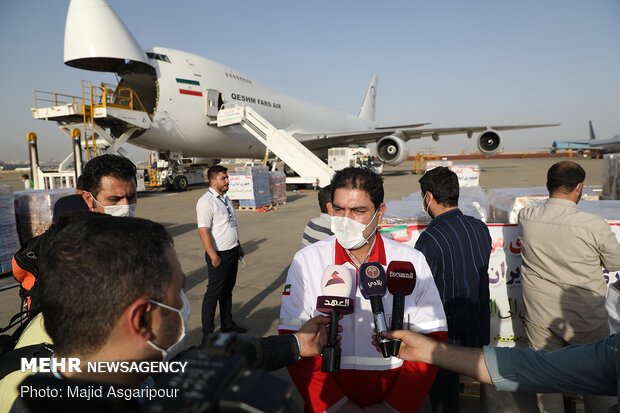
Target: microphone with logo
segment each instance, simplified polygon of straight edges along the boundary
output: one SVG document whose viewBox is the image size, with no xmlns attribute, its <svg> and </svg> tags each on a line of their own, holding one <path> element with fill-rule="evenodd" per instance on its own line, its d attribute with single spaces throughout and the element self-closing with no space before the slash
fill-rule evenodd
<svg viewBox="0 0 620 413">
<path fill-rule="evenodd" d="M 388 265 L 387 272 L 387 287 L 389 291 L 393 296 L 393 304 L 391 326 L 391 331 L 402 330 L 403 326 L 405 300 L 405 296 L 410 295 L 414 290 L 416 282 L 416 272 L 412 263 L 404 261 L 393 261 Z M 392 342 L 392 355 L 397 357 L 402 340 L 395 338 Z"/>
<path fill-rule="evenodd" d="M 321 290 L 322 296 L 317 297 L 317 310 L 325 314 L 329 314 L 330 318 L 329 332 L 327 345 L 322 349 L 322 372 L 340 372 L 341 349 L 337 344 L 338 327 L 340 314 L 351 314 L 354 310 L 355 299 L 351 297 L 353 290 L 353 281 L 349 269 L 342 265 L 330 265 L 324 270 L 321 281 Z"/>
<path fill-rule="evenodd" d="M 361 265 L 359 269 L 359 281 L 361 292 L 363 297 L 370 300 L 375 324 L 377 340 L 384 358 L 390 357 L 391 353 L 391 348 L 390 341 L 381 334 L 387 331 L 387 325 L 385 317 L 382 299 L 386 292 L 386 277 L 385 272 L 381 264 L 377 262 L 369 262 Z"/>
</svg>

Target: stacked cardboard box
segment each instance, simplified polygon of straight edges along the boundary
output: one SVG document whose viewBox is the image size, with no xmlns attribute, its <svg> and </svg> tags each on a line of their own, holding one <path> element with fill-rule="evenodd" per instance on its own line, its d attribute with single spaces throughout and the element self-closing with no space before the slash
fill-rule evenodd
<svg viewBox="0 0 620 413">
<path fill-rule="evenodd" d="M 229 173 L 230 181 L 228 195 L 230 199 L 239 201 L 239 207 L 259 207 L 271 204 L 270 184 L 270 180 L 268 168 L 264 166 L 254 166 L 252 167 L 237 167 L 234 172 Z"/>
<path fill-rule="evenodd" d="M 0 185 L 0 272 L 5 272 L 11 270 L 11 261 L 14 254 L 20 247 L 19 241 L 17 233 L 14 206 L 14 194 L 13 187 L 8 185 Z"/>
<path fill-rule="evenodd" d="M 286 176 L 284 172 L 280 171 L 269 171 L 270 191 L 272 204 L 281 203 L 286 203 Z"/>
<path fill-rule="evenodd" d="M 14 193 L 14 204 L 17 229 L 19 239 L 22 244 L 31 238 L 40 235 L 48 229 L 52 222 L 54 205 L 59 198 L 76 193 L 74 188 L 62 188 L 61 189 L 39 190 L 19 191 Z"/>
</svg>

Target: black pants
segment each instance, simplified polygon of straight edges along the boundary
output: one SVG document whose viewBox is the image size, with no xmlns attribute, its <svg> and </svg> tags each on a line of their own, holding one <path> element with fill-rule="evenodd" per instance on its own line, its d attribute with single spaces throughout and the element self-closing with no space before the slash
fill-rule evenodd
<svg viewBox="0 0 620 413">
<path fill-rule="evenodd" d="M 210 258 L 205 251 L 205 257 L 208 269 L 208 284 L 206 292 L 203 299 L 202 310 L 202 318 L 203 334 L 206 335 L 213 333 L 214 329 L 214 320 L 216 307 L 218 300 L 220 305 L 220 314 L 221 326 L 225 328 L 231 327 L 233 323 L 232 314 L 232 291 L 235 285 L 237 273 L 239 256 L 237 247 L 230 250 L 216 252 L 221 259 L 220 265 L 214 268 Z"/>
<path fill-rule="evenodd" d="M 460 386 L 459 381 L 459 374 L 446 370 L 440 368 L 429 392 L 429 394 L 431 401 L 431 413 L 458 413 L 460 408 L 459 401 Z"/>
</svg>

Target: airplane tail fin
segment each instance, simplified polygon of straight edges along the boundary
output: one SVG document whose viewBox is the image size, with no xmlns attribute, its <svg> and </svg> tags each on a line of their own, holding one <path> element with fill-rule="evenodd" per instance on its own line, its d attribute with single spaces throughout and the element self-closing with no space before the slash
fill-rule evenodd
<svg viewBox="0 0 620 413">
<path fill-rule="evenodd" d="M 589 122 L 590 139 L 591 140 L 592 140 L 596 139 L 592 124 L 591 119 Z"/>
<path fill-rule="evenodd" d="M 377 74 L 373 74 L 358 116 L 359 118 L 368 120 L 373 121 L 375 120 L 375 107 L 376 97 L 377 83 L 378 79 L 376 75 Z"/>
</svg>

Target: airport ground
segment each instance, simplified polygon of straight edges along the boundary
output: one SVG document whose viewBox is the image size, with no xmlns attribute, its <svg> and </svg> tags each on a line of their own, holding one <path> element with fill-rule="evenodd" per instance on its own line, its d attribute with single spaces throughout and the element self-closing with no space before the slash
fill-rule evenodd
<svg viewBox="0 0 620 413">
<path fill-rule="evenodd" d="M 238 324 L 248 328 L 248 335 L 259 336 L 277 334 L 277 328 L 281 295 L 290 262 L 301 245 L 301 238 L 306 222 L 319 214 L 316 192 L 311 190 L 301 191 L 287 191 L 287 203 L 264 213 L 248 210 L 236 210 L 242 244 L 246 255 L 246 266 L 239 268 L 237 283 L 233 295 L 233 314 Z M 200 316 L 202 299 L 207 286 L 207 272 L 203 250 L 196 227 L 195 203 L 207 189 L 203 187 L 191 187 L 188 191 L 180 193 L 140 193 L 136 215 L 163 224 L 174 238 L 176 252 L 186 274 L 185 290 L 190 301 L 192 312 L 189 325 L 191 331 L 187 339 L 187 346 L 200 343 L 202 337 Z M 488 188 L 541 186 L 545 184 L 547 169 L 559 159 L 550 158 L 534 159 L 490 159 L 459 163 L 475 163 L 481 166 L 480 185 Z M 384 174 L 385 200 L 401 199 L 414 191 L 419 191 L 418 175 L 411 175 L 411 161 L 395 167 L 385 167 Z M 0 324 L 6 324 L 11 316 L 19 310 L 19 298 L 17 288 L 0 291 Z M 603 173 L 603 160 L 574 158 L 587 172 L 586 185 L 601 185 Z M 17 172 L 1 172 L 0 185 L 14 185 L 17 191 L 24 187 Z M 474 397 L 462 399 L 463 412 L 481 411 L 478 400 Z M 283 369 L 278 373 L 288 378 L 287 372 Z M 300 397 L 296 393 L 296 399 L 300 402 Z M 323 269 L 317 268 L 318 275 Z"/>
</svg>

